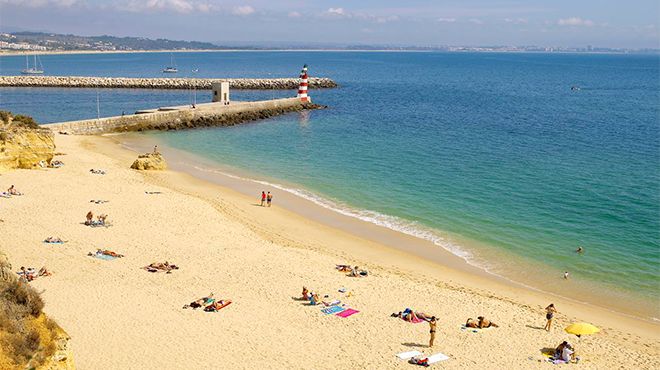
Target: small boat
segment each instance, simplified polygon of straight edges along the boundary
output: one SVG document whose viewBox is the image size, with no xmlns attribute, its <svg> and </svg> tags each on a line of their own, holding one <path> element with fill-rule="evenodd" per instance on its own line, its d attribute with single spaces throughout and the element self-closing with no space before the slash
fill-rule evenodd
<svg viewBox="0 0 660 370">
<path fill-rule="evenodd" d="M 167 67 L 161 72 L 166 73 L 177 73 L 178 71 L 178 70 L 174 61 L 173 55 L 171 55 L 171 59 L 170 66 Z"/>
<path fill-rule="evenodd" d="M 34 56 L 34 63 L 33 67 L 29 67 L 29 59 L 27 55 L 26 56 L 26 68 L 22 70 L 21 69 L 21 74 L 28 75 L 44 74 L 43 66 L 41 64 L 40 59 L 38 65 L 39 63 L 40 68 L 37 67 L 37 62 L 38 60 L 36 54 Z"/>
</svg>

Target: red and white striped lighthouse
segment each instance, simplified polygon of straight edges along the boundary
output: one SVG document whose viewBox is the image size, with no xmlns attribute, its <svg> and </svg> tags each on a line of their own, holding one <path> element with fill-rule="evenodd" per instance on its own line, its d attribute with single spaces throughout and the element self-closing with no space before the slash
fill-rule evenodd
<svg viewBox="0 0 660 370">
<path fill-rule="evenodd" d="M 307 71 L 308 69 L 306 64 L 305 63 L 301 72 L 300 77 L 301 81 L 300 82 L 297 96 L 301 101 L 305 102 L 309 102 L 311 101 L 307 94 L 308 90 L 308 76 Z"/>
</svg>

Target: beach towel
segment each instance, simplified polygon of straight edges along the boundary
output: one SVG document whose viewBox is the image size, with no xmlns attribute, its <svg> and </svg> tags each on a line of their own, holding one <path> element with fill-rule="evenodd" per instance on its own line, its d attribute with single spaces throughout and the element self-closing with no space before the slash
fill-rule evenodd
<svg viewBox="0 0 660 370">
<path fill-rule="evenodd" d="M 461 325 L 461 330 L 467 330 L 473 333 L 477 333 L 489 330 L 493 328 L 494 327 L 480 328 L 476 328 L 466 327 L 465 325 Z"/>
<path fill-rule="evenodd" d="M 427 322 L 426 320 L 416 317 L 411 321 L 404 320 L 404 321 L 417 324 L 418 323 Z M 403 321 L 403 316 L 402 319 Z"/>
<path fill-rule="evenodd" d="M 345 318 L 346 318 L 350 316 L 359 312 L 359 311 L 352 309 L 349 308 L 335 315 Z"/>
<path fill-rule="evenodd" d="M 414 350 L 415 351 L 411 351 L 400 353 L 396 355 L 399 359 L 406 360 L 416 356 L 422 355 L 422 353 L 418 351 Z"/>
<path fill-rule="evenodd" d="M 104 260 L 113 260 L 119 257 L 114 257 L 112 256 L 99 253 L 95 253 L 91 255 L 93 256 L 92 257 Z"/>
<path fill-rule="evenodd" d="M 338 313 L 344 311 L 344 308 L 343 308 L 339 306 L 331 306 L 333 307 L 325 308 L 320 311 L 327 315 L 329 314 L 333 314 Z"/>
<path fill-rule="evenodd" d="M 444 354 L 440 353 L 438 353 L 428 357 L 428 364 L 431 364 L 449 359 L 449 357 Z"/>
</svg>

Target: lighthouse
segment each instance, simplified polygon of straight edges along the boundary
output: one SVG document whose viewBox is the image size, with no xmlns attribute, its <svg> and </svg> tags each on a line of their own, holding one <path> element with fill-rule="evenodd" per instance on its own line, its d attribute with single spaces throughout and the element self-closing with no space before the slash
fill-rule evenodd
<svg viewBox="0 0 660 370">
<path fill-rule="evenodd" d="M 300 77 L 300 82 L 297 97 L 298 98 L 303 102 L 311 102 L 310 98 L 309 98 L 307 93 L 308 87 L 308 76 L 307 72 L 308 68 L 306 64 L 305 64 L 301 72 Z"/>
</svg>

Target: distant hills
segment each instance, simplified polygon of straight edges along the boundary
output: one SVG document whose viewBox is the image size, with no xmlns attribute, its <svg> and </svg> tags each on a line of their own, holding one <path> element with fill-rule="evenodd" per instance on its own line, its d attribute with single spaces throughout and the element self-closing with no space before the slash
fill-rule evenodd
<svg viewBox="0 0 660 370">
<path fill-rule="evenodd" d="M 170 50 L 260 50 L 308 50 L 312 49 L 325 50 L 381 50 L 404 51 L 434 51 L 457 52 L 528 52 L 563 53 L 660 53 L 660 49 L 635 49 L 594 47 L 590 46 L 582 47 L 522 46 L 499 45 L 491 46 L 441 46 L 433 45 L 427 46 L 393 45 L 357 45 L 322 43 L 269 42 L 238 43 L 224 42 L 225 46 L 221 46 L 217 43 L 160 39 L 152 39 L 141 37 L 118 37 L 105 35 L 99 36 L 77 36 L 79 35 L 24 31 L 22 32 L 0 33 L 0 51 L 124 51 L 143 50 L 147 51 Z"/>
<path fill-rule="evenodd" d="M 105 35 L 99 36 L 82 36 L 67 34 L 60 34 L 37 32 L 0 33 L 0 49 L 21 50 L 56 51 L 64 51 L 87 50 L 110 51 L 151 50 L 177 50 L 206 49 L 215 50 L 228 49 L 208 42 L 182 41 L 163 39 L 151 39 L 139 37 L 117 37 Z"/>
</svg>

